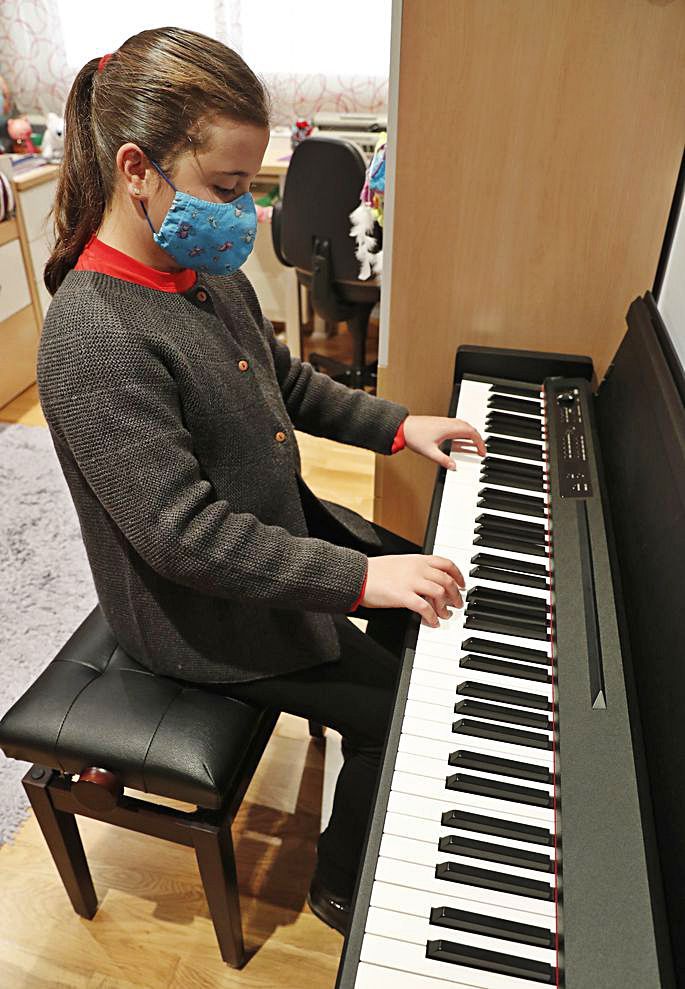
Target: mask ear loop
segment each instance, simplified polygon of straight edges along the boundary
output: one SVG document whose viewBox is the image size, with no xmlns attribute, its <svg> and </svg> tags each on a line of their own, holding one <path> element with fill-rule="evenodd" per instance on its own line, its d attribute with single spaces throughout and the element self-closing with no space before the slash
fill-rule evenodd
<svg viewBox="0 0 685 989">
<path fill-rule="evenodd" d="M 158 165 L 151 159 L 149 159 L 155 169 L 162 177 L 174 190 L 174 193 L 178 191 L 175 186 Z M 149 226 L 153 233 L 156 234 L 151 222 L 147 211 L 143 202 L 141 200 L 140 205 L 144 213 Z"/>
</svg>

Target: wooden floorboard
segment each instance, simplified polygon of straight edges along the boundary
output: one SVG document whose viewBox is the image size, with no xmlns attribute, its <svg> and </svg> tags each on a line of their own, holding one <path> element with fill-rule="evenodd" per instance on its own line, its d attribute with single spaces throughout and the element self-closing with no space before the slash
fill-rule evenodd
<svg viewBox="0 0 685 989">
<path fill-rule="evenodd" d="M 234 831 L 245 942 L 251 958 L 239 973 L 222 963 L 192 850 L 80 817 L 79 824 L 98 899 L 98 912 L 90 922 L 73 913 L 32 813 L 11 842 L 0 848 L 0 989 L 239 989 L 330 989 L 334 984 L 343 938 L 312 915 L 305 901 L 319 831 L 324 790 L 324 745 L 309 738 L 305 721 L 286 715 L 280 719 L 237 816 Z M 305 479 L 319 495 L 349 506 L 372 517 L 374 457 L 372 453 L 298 433 Z M 34 385 L 0 411 L 0 421 L 46 427 Z"/>
</svg>

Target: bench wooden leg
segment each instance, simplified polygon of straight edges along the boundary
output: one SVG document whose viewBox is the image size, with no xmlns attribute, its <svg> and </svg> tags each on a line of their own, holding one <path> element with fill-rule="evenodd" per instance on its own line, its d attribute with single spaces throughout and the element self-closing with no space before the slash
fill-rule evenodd
<svg viewBox="0 0 685 989">
<path fill-rule="evenodd" d="M 48 786 L 54 771 L 34 764 L 21 781 L 65 888 L 75 911 L 89 920 L 95 915 L 97 908 L 97 899 L 84 851 L 75 816 L 55 808 L 51 801 Z"/>
<path fill-rule="evenodd" d="M 240 968 L 245 959 L 236 868 L 231 833 L 228 823 L 218 828 L 208 823 L 193 826 L 193 840 L 198 864 L 210 912 L 223 960 L 233 967 Z"/>
</svg>

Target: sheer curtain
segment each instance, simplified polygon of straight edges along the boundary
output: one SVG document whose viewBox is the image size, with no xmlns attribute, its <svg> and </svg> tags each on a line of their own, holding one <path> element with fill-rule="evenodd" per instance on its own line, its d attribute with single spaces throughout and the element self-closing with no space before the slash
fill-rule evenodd
<svg viewBox="0 0 685 989">
<path fill-rule="evenodd" d="M 126 38 L 142 29 L 169 24 L 190 28 L 216 37 L 239 52 L 266 83 L 273 98 L 275 124 L 289 124 L 297 117 L 307 117 L 319 110 L 362 111 L 384 110 L 387 103 L 391 0 L 262 0 L 144 0 L 120 0 L 115 4 L 97 4 L 90 0 L 2 0 L 0 7 L 0 72 L 9 84 L 19 111 L 29 113 L 61 112 L 72 80 L 81 65 L 96 55 L 115 50 Z"/>
</svg>

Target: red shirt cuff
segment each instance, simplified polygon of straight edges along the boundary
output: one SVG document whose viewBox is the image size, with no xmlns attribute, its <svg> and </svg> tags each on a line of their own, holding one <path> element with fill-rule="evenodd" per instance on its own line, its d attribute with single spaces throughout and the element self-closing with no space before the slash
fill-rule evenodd
<svg viewBox="0 0 685 989">
<path fill-rule="evenodd" d="M 404 434 L 404 419 L 400 424 L 400 425 L 394 438 L 391 450 L 391 455 L 403 449 L 406 445 Z"/>
<path fill-rule="evenodd" d="M 368 575 L 368 565 L 367 567 L 367 571 L 364 578 L 360 593 L 358 597 L 352 606 L 350 610 L 351 612 L 355 610 L 360 604 L 364 596 Z"/>
</svg>

